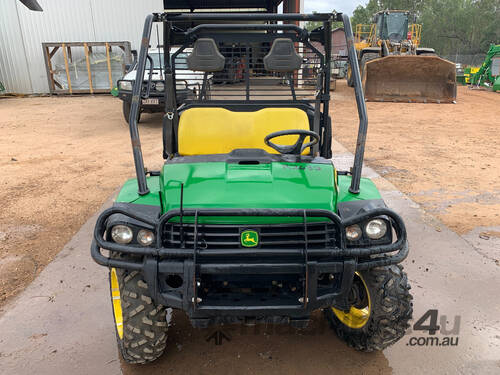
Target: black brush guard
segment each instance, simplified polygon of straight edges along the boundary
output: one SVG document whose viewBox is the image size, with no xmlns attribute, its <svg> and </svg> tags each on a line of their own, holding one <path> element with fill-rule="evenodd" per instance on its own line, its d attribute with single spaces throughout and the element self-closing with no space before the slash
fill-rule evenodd
<svg viewBox="0 0 500 375">
<path fill-rule="evenodd" d="M 153 298 L 159 303 L 186 311 L 193 320 L 221 316 L 255 317 L 272 316 L 284 316 L 294 319 L 307 318 L 311 311 L 333 305 L 348 310 L 347 299 L 355 272 L 398 263 L 405 259 L 408 253 L 407 236 L 405 226 L 399 215 L 387 208 L 379 208 L 343 220 L 332 211 L 315 209 L 307 210 L 283 209 L 228 209 L 172 210 L 157 218 L 146 217 L 133 211 L 133 204 L 131 208 L 113 207 L 104 211 L 98 218 L 91 247 L 92 258 L 100 265 L 142 272 Z M 295 248 L 247 248 L 201 249 L 198 240 L 199 229 L 204 225 L 199 223 L 200 217 L 230 217 L 238 216 L 283 217 L 302 218 L 304 246 Z M 223 302 L 204 298 L 202 281 L 207 277 L 218 277 L 222 275 L 233 277 L 261 278 L 276 274 L 276 279 L 283 275 L 294 275 L 303 282 L 297 293 L 257 302 L 251 297 Z M 346 247 L 345 230 L 347 226 L 381 216 L 389 218 L 397 238 L 392 244 L 358 248 Z M 114 214 L 122 214 L 155 229 L 156 246 L 145 247 L 137 244 L 120 245 L 105 239 L 108 218 Z M 171 219 L 178 218 L 182 221 L 191 216 L 190 225 L 194 227 L 194 240 L 189 248 L 165 248 L 161 237 L 165 226 Z M 308 225 L 315 224 L 306 220 L 311 217 L 320 217 L 336 226 L 337 239 L 335 248 L 308 248 Z M 319 276 L 327 274 L 335 278 L 334 288 L 326 291 L 318 285 Z M 101 249 L 128 255 L 128 259 L 103 256 Z M 165 284 L 165 279 L 173 275 L 178 276 L 182 282 L 174 287 Z M 244 226 L 251 228 L 251 224 Z"/>
</svg>

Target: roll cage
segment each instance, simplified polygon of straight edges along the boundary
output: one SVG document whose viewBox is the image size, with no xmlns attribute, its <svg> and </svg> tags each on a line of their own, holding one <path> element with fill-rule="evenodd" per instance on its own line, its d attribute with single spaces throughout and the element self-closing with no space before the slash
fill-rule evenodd
<svg viewBox="0 0 500 375">
<path fill-rule="evenodd" d="M 367 115 L 351 25 L 348 16 L 340 13 L 307 14 L 240 13 L 154 13 L 146 17 L 137 65 L 137 77 L 144 77 L 153 22 L 163 23 L 165 90 L 165 115 L 163 121 L 163 155 L 165 159 L 176 157 L 176 136 L 180 113 L 191 107 L 222 107 L 235 111 L 252 111 L 269 107 L 294 107 L 302 109 L 308 114 L 311 129 L 319 135 L 321 140 L 311 151 L 312 156 L 331 157 L 331 126 L 329 117 L 331 40 L 332 22 L 343 21 L 347 41 L 349 62 L 352 67 L 359 120 L 359 126 L 350 192 L 357 194 L 359 190 L 367 128 Z M 179 106 L 176 102 L 176 81 L 175 68 L 176 58 L 187 49 L 191 49 L 196 41 L 201 38 L 212 39 L 225 59 L 224 71 L 211 73 L 211 80 L 221 84 L 209 91 L 209 71 L 205 70 L 204 78 L 200 85 L 201 89 L 195 98 L 187 100 Z M 137 124 L 143 83 L 136 79 L 133 86 L 129 125 L 138 185 L 138 193 L 143 196 L 149 192 Z M 270 72 L 262 68 L 263 62 L 277 38 L 290 40 L 304 59 L 293 71 Z M 302 21 L 321 21 L 323 26 L 310 32 L 294 24 Z M 169 52 L 172 46 L 181 46 L 173 53 Z"/>
</svg>

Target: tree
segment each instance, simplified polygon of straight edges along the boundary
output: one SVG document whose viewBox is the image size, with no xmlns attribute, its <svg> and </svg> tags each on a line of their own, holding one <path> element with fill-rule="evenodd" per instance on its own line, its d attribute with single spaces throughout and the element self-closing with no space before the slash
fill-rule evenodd
<svg viewBox="0 0 500 375">
<path fill-rule="evenodd" d="M 422 44 L 435 48 L 438 53 L 443 55 L 456 54 L 467 54 L 486 53 L 490 43 L 500 43 L 500 29 L 497 24 L 500 19 L 500 0 L 429 0 L 427 6 L 422 11 L 421 20 L 423 27 Z"/>
<path fill-rule="evenodd" d="M 374 14 L 378 11 L 382 9 L 381 6 L 377 0 L 371 0 L 364 6 L 358 6 L 354 11 L 351 20 L 354 30 L 357 24 L 368 24 L 372 23 L 372 19 Z"/>
<path fill-rule="evenodd" d="M 464 54 L 470 54 L 483 53 L 487 50 L 490 43 L 500 43 L 500 29 L 498 25 L 500 18 L 500 0 L 368 0 L 365 6 L 358 6 L 353 13 L 351 22 L 354 29 L 356 24 L 368 24 L 372 22 L 372 17 L 376 12 L 386 9 L 408 10 L 417 17 L 417 23 L 421 23 L 423 27 L 422 36 L 422 46 L 435 48 L 438 54 L 448 55 L 457 53 Z"/>
<path fill-rule="evenodd" d="M 307 21 L 304 27 L 309 31 L 311 31 L 322 26 L 324 24 L 320 21 Z"/>
<path fill-rule="evenodd" d="M 311 31 L 315 29 L 323 26 L 323 22 L 319 21 L 307 21 L 304 26 L 306 30 Z M 339 27 L 343 27 L 343 23 L 341 22 L 333 22 L 332 25 L 332 29 L 338 28 Z M 318 12 L 313 12 L 313 14 L 316 14 Z"/>
</svg>

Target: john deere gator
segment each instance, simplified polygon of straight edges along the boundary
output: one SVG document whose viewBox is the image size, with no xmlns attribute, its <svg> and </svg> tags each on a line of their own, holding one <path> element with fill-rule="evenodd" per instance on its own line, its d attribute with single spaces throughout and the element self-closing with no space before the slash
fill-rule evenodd
<svg viewBox="0 0 500 375">
<path fill-rule="evenodd" d="M 137 125 L 142 90 L 147 87 L 137 79 L 133 85 L 129 126 L 137 177 L 125 183 L 112 207 L 102 212 L 96 223 L 91 249 L 93 260 L 109 269 L 109 284 L 117 342 L 123 358 L 129 363 L 145 363 L 157 359 L 165 350 L 172 308 L 185 313 L 196 328 L 232 323 L 290 324 L 295 327 L 306 327 L 313 311 L 322 309 L 334 332 L 351 346 L 362 351 L 382 350 L 402 337 L 413 314 L 407 276 L 400 264 L 408 254 L 407 234 L 403 220 L 397 213 L 387 207 L 372 181 L 360 177 L 368 122 L 354 44 L 350 43 L 349 57 L 352 68 L 360 123 L 354 164 L 350 170 L 339 170 L 331 160 L 330 79 L 331 30 L 333 22 L 343 22 L 348 41 L 354 40 L 349 18 L 341 13 L 314 14 L 226 13 L 164 13 L 147 15 L 137 67 L 137 75 L 143 78 L 152 23 L 163 23 L 164 36 L 165 110 L 162 141 L 164 163 L 159 171 L 145 170 Z M 203 73 L 199 95 L 178 105 L 176 101 L 176 58 L 185 51 L 189 70 Z M 226 56 L 229 45 L 242 63 L 242 82 L 231 85 L 213 84 L 207 94 L 209 75 L 227 73 Z M 297 25 L 299 21 L 320 21 L 323 27 L 311 32 Z M 319 42 L 324 49 L 316 48 L 312 41 Z"/>
</svg>

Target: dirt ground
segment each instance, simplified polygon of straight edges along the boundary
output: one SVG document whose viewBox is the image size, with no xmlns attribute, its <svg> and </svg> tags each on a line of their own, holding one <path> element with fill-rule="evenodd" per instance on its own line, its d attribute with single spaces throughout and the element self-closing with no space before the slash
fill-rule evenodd
<svg viewBox="0 0 500 375">
<path fill-rule="evenodd" d="M 451 229 L 460 234 L 465 234 L 476 227 L 500 227 L 500 173 L 498 169 L 500 162 L 500 111 L 500 94 L 481 90 L 472 90 L 459 85 L 456 104 L 412 104 L 369 102 L 367 106 L 369 123 L 365 157 L 367 164 L 422 206 L 427 212 L 435 216 Z M 352 89 L 347 87 L 344 81 L 339 81 L 334 96 L 334 107 L 330 113 L 332 117 L 334 138 L 353 152 L 355 147 L 358 117 Z M 499 237 L 500 233 L 490 229 L 489 235 Z"/>
<path fill-rule="evenodd" d="M 128 129 L 123 119 L 120 101 L 110 96 L 52 97 L 0 99 L 0 199 L 2 203 L 0 214 L 0 306 L 30 283 L 80 227 L 126 179 L 133 177 L 134 171 Z M 458 233 L 465 233 L 478 226 L 492 227 L 500 225 L 500 182 L 498 168 L 500 157 L 497 152 L 500 140 L 498 111 L 500 95 L 489 92 L 472 91 L 459 86 L 458 103 L 454 105 L 382 103 L 368 103 L 369 129 L 366 158 L 369 165 Z M 333 107 L 334 137 L 349 149 L 354 150 L 357 119 L 352 89 L 347 88 L 344 81 L 338 81 Z M 161 115 L 144 114 L 141 120 L 140 131 L 146 165 L 152 170 L 161 166 Z M 492 230 L 489 235 L 498 236 L 500 232 Z"/>
<path fill-rule="evenodd" d="M 0 199 L 2 206 L 0 213 L 0 306 L 9 298 L 15 295 L 33 280 L 36 276 L 56 255 L 80 227 L 126 179 L 133 176 L 134 170 L 128 128 L 123 119 L 120 101 L 110 96 L 80 97 L 49 97 L 6 99 L 0 99 Z M 144 115 L 140 131 L 144 147 L 145 160 L 150 168 L 161 165 L 160 115 Z"/>
</svg>

